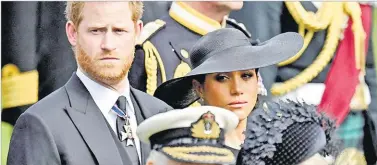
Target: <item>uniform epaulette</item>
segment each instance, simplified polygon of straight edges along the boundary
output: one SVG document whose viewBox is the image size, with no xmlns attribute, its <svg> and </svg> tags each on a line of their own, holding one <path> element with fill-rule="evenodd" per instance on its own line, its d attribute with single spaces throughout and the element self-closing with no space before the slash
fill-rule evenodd
<svg viewBox="0 0 377 165">
<path fill-rule="evenodd" d="M 232 25 L 233 26 L 237 29 L 241 30 L 244 34 L 250 38 L 251 38 L 251 34 L 250 33 L 246 28 L 243 23 L 239 23 L 235 20 L 230 18 L 227 18 L 226 20 L 228 24 Z"/>
<path fill-rule="evenodd" d="M 166 24 L 167 23 L 162 20 L 158 19 L 156 20 L 148 23 L 144 26 L 139 38 L 137 41 L 137 45 L 141 45 L 146 41 L 149 39 L 160 30 L 165 27 Z"/>
</svg>

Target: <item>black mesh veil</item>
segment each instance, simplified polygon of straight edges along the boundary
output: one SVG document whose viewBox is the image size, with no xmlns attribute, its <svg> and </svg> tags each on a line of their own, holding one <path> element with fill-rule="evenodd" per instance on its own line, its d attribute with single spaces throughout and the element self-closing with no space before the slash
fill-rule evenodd
<svg viewBox="0 0 377 165">
<path fill-rule="evenodd" d="M 314 105 L 310 105 L 303 103 L 297 103 L 289 100 L 287 101 L 274 102 L 265 100 L 260 100 L 257 108 L 252 113 L 248 120 L 245 143 L 243 145 L 237 161 L 237 165 L 293 165 L 298 164 L 318 153 L 324 156 L 330 155 L 335 156 L 340 149 L 341 143 L 335 136 L 335 121 L 329 119 L 326 115 L 319 113 Z"/>
</svg>

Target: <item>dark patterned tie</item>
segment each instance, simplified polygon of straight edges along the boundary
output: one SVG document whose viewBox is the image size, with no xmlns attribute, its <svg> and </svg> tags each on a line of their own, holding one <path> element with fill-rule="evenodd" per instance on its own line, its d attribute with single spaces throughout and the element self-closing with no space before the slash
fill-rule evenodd
<svg viewBox="0 0 377 165">
<path fill-rule="evenodd" d="M 116 104 L 116 108 L 115 105 L 112 109 L 117 113 L 117 127 L 118 137 L 120 141 L 124 146 L 126 151 L 130 157 L 131 160 L 133 165 L 139 165 L 139 161 L 138 154 L 134 140 L 130 123 L 130 117 L 127 112 L 126 107 L 126 101 L 127 103 L 126 97 L 122 96 L 120 96 L 117 101 Z"/>
</svg>

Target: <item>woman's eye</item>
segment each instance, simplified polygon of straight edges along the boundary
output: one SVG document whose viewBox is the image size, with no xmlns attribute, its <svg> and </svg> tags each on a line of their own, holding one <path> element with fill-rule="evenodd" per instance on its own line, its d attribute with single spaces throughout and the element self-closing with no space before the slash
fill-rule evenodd
<svg viewBox="0 0 377 165">
<path fill-rule="evenodd" d="M 222 82 L 226 80 L 227 78 L 228 80 L 228 77 L 224 75 L 217 75 L 216 78 L 217 81 Z"/>
<path fill-rule="evenodd" d="M 255 75 L 252 73 L 244 73 L 243 75 L 242 73 L 242 78 L 247 79 L 251 78 Z"/>
</svg>

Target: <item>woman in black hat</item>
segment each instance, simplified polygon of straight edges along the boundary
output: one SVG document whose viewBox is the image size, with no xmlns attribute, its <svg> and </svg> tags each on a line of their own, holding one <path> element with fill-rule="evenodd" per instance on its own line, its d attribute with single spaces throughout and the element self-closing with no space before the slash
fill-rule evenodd
<svg viewBox="0 0 377 165">
<path fill-rule="evenodd" d="M 280 62 L 288 59 L 296 54 L 303 47 L 303 38 L 297 33 L 292 32 L 281 34 L 263 43 L 256 45 L 252 45 L 251 41 L 240 31 L 236 29 L 224 28 L 209 33 L 201 38 L 192 48 L 190 54 L 190 58 L 193 70 L 183 77 L 170 80 L 160 85 L 155 92 L 154 96 L 164 101 L 175 108 L 184 108 L 199 100 L 206 105 L 216 106 L 227 109 L 234 112 L 239 118 L 239 124 L 233 133 L 227 134 L 226 141 L 232 148 L 239 150 L 244 138 L 243 132 L 246 130 L 247 118 L 252 110 L 253 110 L 257 100 L 258 90 L 258 68 L 276 64 Z"/>
</svg>

